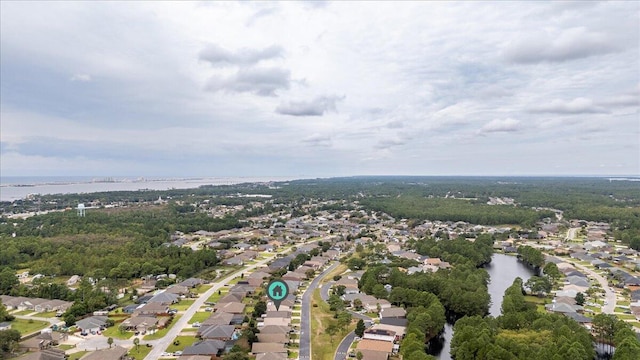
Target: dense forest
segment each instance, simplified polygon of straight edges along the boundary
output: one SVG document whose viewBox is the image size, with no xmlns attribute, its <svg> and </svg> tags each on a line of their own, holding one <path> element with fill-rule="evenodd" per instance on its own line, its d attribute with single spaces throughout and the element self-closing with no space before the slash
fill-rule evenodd
<svg viewBox="0 0 640 360">
<path fill-rule="evenodd" d="M 525 301 L 523 286 L 521 278 L 516 278 L 513 283 L 505 292 L 502 307 L 502 315 L 497 318 L 476 316 L 464 317 L 456 322 L 451 347 L 451 354 L 456 360 L 485 359 L 490 360 L 515 359 L 552 360 L 577 359 L 592 360 L 595 356 L 593 343 L 594 339 L 588 330 L 569 318 L 559 314 L 541 313 L 537 311 L 535 305 Z M 629 324 L 610 315 L 600 314 L 593 319 L 593 331 L 598 342 L 617 346 L 613 360 L 635 360 L 640 352 L 640 344 Z"/>
</svg>

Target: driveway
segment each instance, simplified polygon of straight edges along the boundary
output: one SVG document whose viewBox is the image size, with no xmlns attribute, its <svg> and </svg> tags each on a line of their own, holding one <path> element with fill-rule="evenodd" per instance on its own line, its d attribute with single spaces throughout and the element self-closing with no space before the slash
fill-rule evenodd
<svg viewBox="0 0 640 360">
<path fill-rule="evenodd" d="M 339 262 L 335 262 L 314 279 L 307 288 L 302 297 L 302 309 L 301 314 L 300 335 L 299 358 L 309 360 L 311 357 L 311 347 L 310 336 L 311 332 L 310 321 L 310 305 L 312 296 L 315 289 L 318 288 L 320 280 L 339 265 Z"/>
</svg>

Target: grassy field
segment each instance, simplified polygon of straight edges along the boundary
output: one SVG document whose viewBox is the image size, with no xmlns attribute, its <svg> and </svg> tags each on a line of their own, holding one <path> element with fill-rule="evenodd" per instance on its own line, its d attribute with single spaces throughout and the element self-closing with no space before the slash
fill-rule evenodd
<svg viewBox="0 0 640 360">
<path fill-rule="evenodd" d="M 214 285 L 210 284 L 205 284 L 207 285 L 201 285 L 196 288 L 195 291 L 197 294 L 201 294 L 204 293 L 208 290 Z"/>
<path fill-rule="evenodd" d="M 156 340 L 161 338 L 164 337 L 171 327 L 174 326 L 181 316 L 179 315 L 175 316 L 173 320 L 169 326 L 160 330 L 157 330 L 155 333 L 146 335 L 142 338 L 145 340 Z"/>
<path fill-rule="evenodd" d="M 210 312 L 196 312 L 192 318 L 187 322 L 190 324 L 192 324 L 196 322 L 202 322 L 210 317 L 212 313 Z"/>
<path fill-rule="evenodd" d="M 343 334 L 339 333 L 332 338 L 324 331 L 333 320 L 333 314 L 329 309 L 329 305 L 321 299 L 319 290 L 316 289 L 313 294 L 311 312 L 311 337 L 312 341 L 311 348 L 311 360 L 333 360 L 335 352 L 343 337 L 355 328 L 353 322 Z M 318 304 L 317 308 L 314 304 Z"/>
<path fill-rule="evenodd" d="M 196 300 L 182 300 L 177 304 L 171 305 L 171 308 L 174 308 L 180 311 L 183 311 L 188 309 L 195 301 Z"/>
<path fill-rule="evenodd" d="M 13 315 L 24 316 L 28 315 L 35 312 L 32 310 L 24 310 L 20 311 L 13 313 Z"/>
<path fill-rule="evenodd" d="M 334 276 L 343 274 L 348 268 L 345 264 L 340 264 L 328 274 L 321 280 L 321 284 L 323 284 L 329 281 L 333 281 Z"/>
<path fill-rule="evenodd" d="M 227 294 L 228 290 L 229 289 L 220 289 L 220 294 L 217 292 L 216 292 L 211 296 L 208 298 L 206 302 L 215 303 L 217 303 L 221 297 L 223 297 Z"/>
<path fill-rule="evenodd" d="M 133 332 L 127 331 L 121 331 L 118 325 L 118 324 L 115 325 L 110 327 L 103 331 L 103 335 L 107 337 L 111 337 L 119 339 L 126 340 L 130 338 L 134 335 Z"/>
<path fill-rule="evenodd" d="M 81 351 L 69 355 L 68 360 L 77 360 L 81 358 L 83 356 L 89 352 L 87 351 Z"/>
<path fill-rule="evenodd" d="M 528 295 L 525 295 L 525 301 L 537 304 L 544 304 L 546 299 L 545 297 L 541 297 Z"/>
<path fill-rule="evenodd" d="M 148 347 L 143 345 L 139 345 L 137 349 L 134 345 L 129 352 L 129 356 L 133 357 L 136 360 L 142 360 L 151 352 L 152 348 L 153 347 Z"/>
<path fill-rule="evenodd" d="M 172 343 L 165 351 L 173 353 L 173 352 L 177 351 L 181 351 L 185 349 L 186 347 L 191 345 L 198 340 L 196 337 L 190 336 L 177 336 Z M 175 345 L 174 342 L 175 342 L 178 341 L 180 345 Z"/>
<path fill-rule="evenodd" d="M 45 321 L 20 319 L 16 319 L 11 322 L 11 329 L 19 331 L 23 336 L 40 330 L 48 327 L 49 323 Z"/>
</svg>

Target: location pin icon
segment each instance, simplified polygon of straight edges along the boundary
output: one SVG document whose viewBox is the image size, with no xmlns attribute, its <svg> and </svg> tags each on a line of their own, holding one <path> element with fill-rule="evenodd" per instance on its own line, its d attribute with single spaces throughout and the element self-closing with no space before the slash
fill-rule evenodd
<svg viewBox="0 0 640 360">
<path fill-rule="evenodd" d="M 267 289 L 267 295 L 270 300 L 273 301 L 277 311 L 279 311 L 279 308 L 282 301 L 288 296 L 289 292 L 288 286 L 286 282 L 282 280 L 278 279 L 279 280 L 273 280 L 268 284 Z"/>
</svg>

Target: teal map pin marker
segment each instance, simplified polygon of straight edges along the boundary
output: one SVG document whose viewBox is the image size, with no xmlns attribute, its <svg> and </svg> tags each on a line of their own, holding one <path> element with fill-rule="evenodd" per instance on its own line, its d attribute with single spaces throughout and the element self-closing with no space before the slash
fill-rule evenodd
<svg viewBox="0 0 640 360">
<path fill-rule="evenodd" d="M 288 296 L 289 292 L 288 286 L 286 282 L 282 280 L 272 280 L 267 287 L 267 295 L 269 299 L 273 301 L 277 311 L 279 310 L 279 307 L 282 301 Z"/>
</svg>

